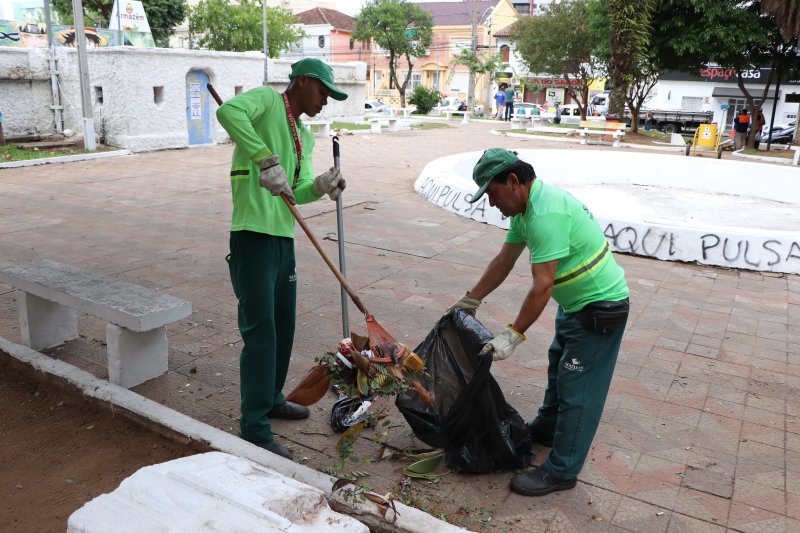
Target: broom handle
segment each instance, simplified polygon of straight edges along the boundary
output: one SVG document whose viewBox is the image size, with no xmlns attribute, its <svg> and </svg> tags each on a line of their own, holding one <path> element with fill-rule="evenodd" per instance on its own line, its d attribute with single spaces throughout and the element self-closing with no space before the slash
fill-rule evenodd
<svg viewBox="0 0 800 533">
<path fill-rule="evenodd" d="M 324 251 L 316 237 L 304 220 L 294 204 L 290 201 L 285 194 L 281 195 L 285 203 L 294 217 L 325 262 L 342 286 L 358 309 L 366 315 L 368 313 L 366 308 L 350 284 Z"/>
<path fill-rule="evenodd" d="M 307 236 L 349 296 L 358 309 L 364 314 L 368 314 L 366 308 L 349 283 L 340 271 L 325 253 L 316 237 L 308 226 L 295 206 L 287 197 L 285 194 L 281 194 L 282 198 L 295 219 L 305 232 Z M 211 84 L 207 84 L 207 89 L 217 104 L 221 106 L 223 102 L 220 96 Z"/>
</svg>

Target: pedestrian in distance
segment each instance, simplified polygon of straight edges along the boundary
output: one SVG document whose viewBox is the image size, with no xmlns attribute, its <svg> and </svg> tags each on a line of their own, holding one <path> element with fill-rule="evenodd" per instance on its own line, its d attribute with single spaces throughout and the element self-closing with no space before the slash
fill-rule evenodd
<svg viewBox="0 0 800 533">
<path fill-rule="evenodd" d="M 230 254 L 226 257 L 234 292 L 238 301 L 238 324 L 243 342 L 240 358 L 240 383 L 241 403 L 240 438 L 291 460 L 292 452 L 274 439 L 270 419 L 300 420 L 309 417 L 309 408 L 286 402 L 282 391 L 287 375 L 295 331 L 297 282 L 294 243 L 294 218 L 281 195 L 293 204 L 314 202 L 326 194 L 334 201 L 346 186 L 340 170 L 332 168 L 315 177 L 312 164 L 314 137 L 299 115 L 316 116 L 331 98 L 341 101 L 348 95 L 335 85 L 332 68 L 317 58 L 306 58 L 292 64 L 288 87 L 282 94 L 267 86 L 258 87 L 231 98 L 218 109 L 217 118 L 235 144 L 230 171 L 233 205 L 230 239 Z"/>
<path fill-rule="evenodd" d="M 750 118 L 746 108 L 742 108 L 739 113 L 735 118 L 733 123 L 734 139 L 734 149 L 739 150 L 746 147 L 748 131 L 750 127 Z"/>
<path fill-rule="evenodd" d="M 644 118 L 644 129 L 645 131 L 649 131 L 652 129 L 653 115 L 651 111 L 647 111 Z"/>
<path fill-rule="evenodd" d="M 495 119 L 498 120 L 503 120 L 505 111 L 505 92 L 506 84 L 502 82 L 494 96 L 496 110 Z"/>
<path fill-rule="evenodd" d="M 505 113 L 504 117 L 506 121 L 510 121 L 513 116 L 514 110 L 514 103 L 515 91 L 512 85 L 507 85 L 505 89 Z"/>
<path fill-rule="evenodd" d="M 555 115 L 553 121 L 554 124 L 560 124 L 561 122 L 562 111 L 559 103 L 555 103 Z"/>
<path fill-rule="evenodd" d="M 615 261 L 602 230 L 588 209 L 566 191 L 537 179 L 532 166 L 518 158 L 517 153 L 501 148 L 490 148 L 483 153 L 473 170 L 473 179 L 479 188 L 470 201 L 474 203 L 487 193 L 490 204 L 511 220 L 505 241 L 476 284 L 449 309 L 460 308 L 474 314 L 483 300 L 503 283 L 526 247 L 531 265 L 532 283 L 513 322 L 484 346 L 481 355 L 500 360 L 507 359 L 526 338 L 524 334 L 540 316 L 551 297 L 558 303 L 554 337 L 548 351 L 548 379 L 543 401 L 537 415 L 528 425 L 533 442 L 552 449 L 541 466 L 513 476 L 510 486 L 513 491 L 530 497 L 574 488 L 599 424 L 627 321 L 629 291 L 622 268 Z"/>
</svg>

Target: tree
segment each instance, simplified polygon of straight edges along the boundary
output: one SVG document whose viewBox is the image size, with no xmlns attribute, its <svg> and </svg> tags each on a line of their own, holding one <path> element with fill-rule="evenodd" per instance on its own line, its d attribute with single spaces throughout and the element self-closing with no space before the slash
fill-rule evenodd
<svg viewBox="0 0 800 533">
<path fill-rule="evenodd" d="M 185 19 L 188 9 L 186 0 L 146 0 L 143 4 L 156 46 L 168 47 L 169 38 L 174 32 L 174 28 Z M 86 18 L 97 25 L 103 25 L 107 27 L 112 13 L 114 0 L 83 0 L 83 4 Z M 68 24 L 73 24 L 72 5 L 72 0 L 53 0 L 53 6 L 62 21 Z"/>
<path fill-rule="evenodd" d="M 650 30 L 650 18 L 655 4 L 655 0 L 607 0 L 610 36 L 609 42 L 610 46 L 609 79 L 611 86 L 611 91 L 607 115 L 622 117 L 629 86 L 633 81 L 632 76 L 636 69 L 637 65 L 642 59 L 649 42 Z"/>
<path fill-rule="evenodd" d="M 762 0 L 761 12 L 773 15 L 776 24 L 786 44 L 800 37 L 800 0 Z M 800 145 L 800 128 L 795 127 L 795 131 L 792 144 L 796 145 Z M 800 105 L 798 105 L 798 113 L 800 113 Z"/>
<path fill-rule="evenodd" d="M 389 53 L 389 66 L 390 84 L 398 89 L 400 95 L 401 107 L 405 107 L 405 92 L 413 70 L 412 58 L 425 56 L 432 41 L 432 31 L 433 21 L 431 15 L 417 5 L 403 0 L 370 0 L 354 19 L 355 29 L 352 35 L 352 39 L 364 42 L 372 39 L 376 44 Z M 401 84 L 397 75 L 398 60 L 405 55 L 408 68 Z"/>
<path fill-rule="evenodd" d="M 550 4 L 542 16 L 524 18 L 515 23 L 510 38 L 515 45 L 518 53 L 531 72 L 552 74 L 563 78 L 567 93 L 577 102 L 582 120 L 586 118 L 589 94 L 589 87 L 595 80 L 605 77 L 603 64 L 593 53 L 599 41 L 589 25 L 589 0 L 575 0 Z"/>
<path fill-rule="evenodd" d="M 476 78 L 481 75 L 491 76 L 497 71 L 501 70 L 507 63 L 503 62 L 500 53 L 489 56 L 481 56 L 471 50 L 461 50 L 459 55 L 454 58 L 452 62 L 455 65 L 461 65 L 465 66 L 474 74 Z M 491 108 L 491 95 L 487 94 L 487 105 L 486 112 Z"/>
<path fill-rule="evenodd" d="M 767 97 L 776 72 L 781 71 L 787 74 L 796 67 L 799 52 L 796 38 L 788 43 L 784 42 L 772 16 L 761 16 L 761 1 L 756 0 L 743 4 L 738 0 L 664 0 L 654 16 L 660 31 L 654 39 L 659 41 L 658 47 L 663 51 L 667 66 L 673 69 L 692 72 L 714 65 L 735 70 L 738 87 L 746 99 L 751 116 L 755 116 Z M 757 94 L 745 86 L 749 76 L 759 73 L 762 66 L 770 66 L 767 80 L 758 80 L 765 85 Z M 754 147 L 755 136 L 751 135 L 748 141 L 748 147 Z"/>
<path fill-rule="evenodd" d="M 189 29 L 191 33 L 200 35 L 199 46 L 218 51 L 263 51 L 263 5 L 261 0 L 240 0 L 236 6 L 225 0 L 203 0 L 192 9 L 189 19 Z M 269 57 L 278 57 L 281 51 L 286 51 L 303 36 L 302 30 L 294 26 L 297 22 L 296 18 L 288 12 L 280 8 L 269 7 L 268 11 L 267 24 L 267 48 Z"/>
</svg>

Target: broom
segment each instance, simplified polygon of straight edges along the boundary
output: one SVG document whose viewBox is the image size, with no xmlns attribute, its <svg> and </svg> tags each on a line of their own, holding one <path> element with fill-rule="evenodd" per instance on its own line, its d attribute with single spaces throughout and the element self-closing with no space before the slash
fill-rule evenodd
<svg viewBox="0 0 800 533">
<path fill-rule="evenodd" d="M 286 195 L 282 194 L 283 199 L 287 207 L 331 271 L 340 283 L 358 309 L 364 314 L 367 326 L 367 332 L 371 348 L 375 356 L 372 361 L 383 363 L 391 363 L 404 362 L 408 367 L 421 371 L 421 360 L 406 347 L 395 339 L 375 318 L 368 310 L 344 276 L 324 251 L 320 243 L 295 206 Z M 328 382 L 323 389 L 321 379 L 321 367 L 315 366 L 290 395 L 286 399 L 302 405 L 309 405 L 318 401 L 327 390 Z M 208 84 L 208 90 L 218 105 L 222 105 L 222 100 L 212 85 Z M 418 382 L 414 381 L 411 385 L 425 398 L 431 394 L 421 386 Z M 309 392 L 301 395 L 301 389 Z M 315 397 L 314 401 L 307 402 Z"/>
</svg>

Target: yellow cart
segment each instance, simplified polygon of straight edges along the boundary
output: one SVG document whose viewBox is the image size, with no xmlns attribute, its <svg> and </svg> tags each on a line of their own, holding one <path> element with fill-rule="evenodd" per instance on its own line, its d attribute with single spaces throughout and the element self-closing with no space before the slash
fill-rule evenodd
<svg viewBox="0 0 800 533">
<path fill-rule="evenodd" d="M 691 153 L 708 152 L 716 153 L 717 160 L 721 158 L 722 151 L 721 146 L 721 131 L 719 131 L 716 123 L 700 124 L 695 132 L 692 144 L 686 146 L 686 154 L 688 157 Z"/>
</svg>

